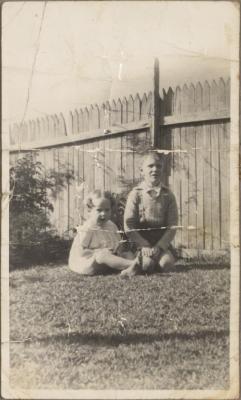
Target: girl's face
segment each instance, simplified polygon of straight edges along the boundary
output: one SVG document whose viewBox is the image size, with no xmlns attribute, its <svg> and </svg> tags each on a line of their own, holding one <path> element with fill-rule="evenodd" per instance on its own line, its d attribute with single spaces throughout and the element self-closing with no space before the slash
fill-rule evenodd
<svg viewBox="0 0 241 400">
<path fill-rule="evenodd" d="M 111 213 L 111 207 L 110 202 L 108 199 L 104 198 L 92 198 L 93 206 L 90 212 L 90 216 L 91 220 L 99 225 L 102 225 L 110 219 Z"/>
</svg>

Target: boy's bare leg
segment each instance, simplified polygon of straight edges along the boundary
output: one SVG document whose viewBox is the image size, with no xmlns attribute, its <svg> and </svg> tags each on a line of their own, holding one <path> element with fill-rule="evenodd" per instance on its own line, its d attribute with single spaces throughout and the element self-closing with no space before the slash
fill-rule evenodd
<svg viewBox="0 0 241 400">
<path fill-rule="evenodd" d="M 161 254 L 159 262 L 159 267 L 160 265 L 161 270 L 165 270 L 173 267 L 175 262 L 175 259 L 172 253 L 168 250 Z"/>
<path fill-rule="evenodd" d="M 158 265 L 161 270 L 162 271 L 167 270 L 170 268 L 172 268 L 175 262 L 175 258 L 169 250 L 166 251 L 161 253 L 161 254 L 157 259 L 154 255 L 153 259 L 152 257 L 142 256 L 142 260 L 141 264 L 142 266 L 142 270 L 146 273 L 150 273 L 154 271 L 156 266 Z"/>
</svg>

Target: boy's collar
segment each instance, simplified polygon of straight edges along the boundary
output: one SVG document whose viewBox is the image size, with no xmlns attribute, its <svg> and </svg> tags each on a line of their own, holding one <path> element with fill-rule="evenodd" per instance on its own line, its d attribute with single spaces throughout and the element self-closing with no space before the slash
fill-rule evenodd
<svg viewBox="0 0 241 400">
<path fill-rule="evenodd" d="M 161 191 L 164 186 L 161 182 L 156 186 L 153 187 L 149 185 L 144 181 L 140 183 L 139 188 L 143 189 L 147 192 L 149 192 L 153 190 L 159 195 Z"/>
</svg>

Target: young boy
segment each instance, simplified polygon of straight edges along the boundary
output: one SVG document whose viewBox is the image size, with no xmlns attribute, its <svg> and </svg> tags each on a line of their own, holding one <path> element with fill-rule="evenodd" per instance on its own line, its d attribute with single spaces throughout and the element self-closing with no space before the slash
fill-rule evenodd
<svg viewBox="0 0 241 400">
<path fill-rule="evenodd" d="M 170 250 L 170 244 L 175 235 L 175 227 L 178 222 L 178 215 L 177 206 L 174 194 L 167 187 L 161 183 L 161 176 L 162 164 L 160 156 L 157 152 L 152 150 L 147 153 L 144 157 L 141 169 L 144 181 L 132 190 L 128 197 L 125 209 L 124 218 L 124 223 L 125 231 L 130 241 L 135 243 L 137 249 L 141 250 L 142 269 L 147 272 L 151 272 L 157 265 L 161 270 L 172 266 L 175 260 Z"/>
</svg>

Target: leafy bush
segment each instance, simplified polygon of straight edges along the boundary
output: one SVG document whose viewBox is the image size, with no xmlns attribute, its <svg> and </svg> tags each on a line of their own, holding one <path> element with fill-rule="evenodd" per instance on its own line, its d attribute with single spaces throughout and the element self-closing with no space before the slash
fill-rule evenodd
<svg viewBox="0 0 241 400">
<path fill-rule="evenodd" d="M 16 165 L 10 168 L 10 185 L 11 195 L 9 208 L 10 218 L 10 228 L 9 232 L 10 240 L 10 266 L 24 266 L 54 260 L 63 256 L 63 250 L 67 247 L 63 245 L 63 241 L 51 226 L 50 219 L 50 215 L 54 208 L 50 199 L 55 197 L 60 190 L 62 190 L 72 177 L 72 172 L 67 173 L 63 171 L 57 172 L 51 169 L 46 170 L 42 163 L 36 160 L 36 153 L 29 152 L 23 157 L 16 161 Z"/>
</svg>

